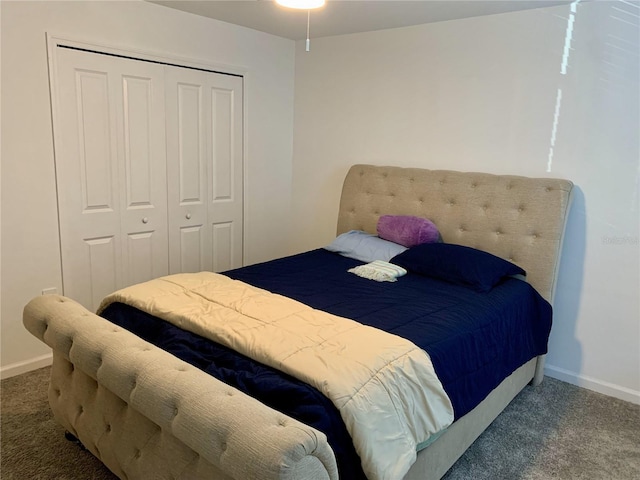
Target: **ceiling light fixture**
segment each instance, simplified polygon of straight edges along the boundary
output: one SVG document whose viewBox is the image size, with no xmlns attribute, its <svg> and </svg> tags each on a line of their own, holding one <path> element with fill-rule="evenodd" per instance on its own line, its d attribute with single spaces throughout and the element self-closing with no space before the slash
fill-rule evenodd
<svg viewBox="0 0 640 480">
<path fill-rule="evenodd" d="M 325 3 L 325 0 L 275 0 L 277 4 L 288 8 L 301 9 L 307 9 L 307 30 L 305 50 L 309 53 L 310 47 L 309 31 L 310 23 L 310 10 L 322 7 Z"/>
<path fill-rule="evenodd" d="M 299 9 L 307 9 L 305 10 L 313 9 L 321 7 L 325 4 L 325 0 L 274 0 L 279 4 L 285 7 Z"/>
</svg>

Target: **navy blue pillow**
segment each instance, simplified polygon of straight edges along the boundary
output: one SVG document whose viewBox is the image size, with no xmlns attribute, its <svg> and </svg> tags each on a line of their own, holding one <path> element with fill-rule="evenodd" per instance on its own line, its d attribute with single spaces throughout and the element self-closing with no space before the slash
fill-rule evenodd
<svg viewBox="0 0 640 480">
<path fill-rule="evenodd" d="M 389 262 L 407 269 L 411 272 L 457 284 L 469 287 L 480 292 L 488 292 L 505 277 L 512 275 L 526 275 L 525 271 L 519 266 L 487 252 L 464 246 L 444 243 L 431 243 L 414 246 L 392 258 Z"/>
</svg>

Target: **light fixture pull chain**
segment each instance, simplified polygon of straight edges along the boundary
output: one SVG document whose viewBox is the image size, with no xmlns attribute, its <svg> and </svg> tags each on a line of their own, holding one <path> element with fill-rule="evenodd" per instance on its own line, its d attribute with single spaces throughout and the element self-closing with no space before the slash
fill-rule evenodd
<svg viewBox="0 0 640 480">
<path fill-rule="evenodd" d="M 308 10 L 307 27 L 306 46 L 306 52 L 309 52 L 310 50 L 310 41 L 309 37 L 310 23 L 310 10 Z"/>
</svg>

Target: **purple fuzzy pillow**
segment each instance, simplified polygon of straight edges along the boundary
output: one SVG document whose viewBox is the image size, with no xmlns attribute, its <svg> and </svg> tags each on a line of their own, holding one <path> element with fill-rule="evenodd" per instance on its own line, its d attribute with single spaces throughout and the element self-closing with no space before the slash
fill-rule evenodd
<svg viewBox="0 0 640 480">
<path fill-rule="evenodd" d="M 377 225 L 377 232 L 379 237 L 392 242 L 408 247 L 426 243 L 435 243 L 441 241 L 439 232 L 435 224 L 427 219 L 414 216 L 390 215 L 383 215 L 379 217 Z"/>
</svg>

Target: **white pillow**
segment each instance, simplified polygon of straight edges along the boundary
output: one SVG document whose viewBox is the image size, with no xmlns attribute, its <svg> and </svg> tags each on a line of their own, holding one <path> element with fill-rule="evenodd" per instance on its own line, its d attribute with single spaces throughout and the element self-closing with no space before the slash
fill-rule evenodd
<svg viewBox="0 0 640 480">
<path fill-rule="evenodd" d="M 352 230 L 338 236 L 332 243 L 324 248 L 335 253 L 367 263 L 379 260 L 387 262 L 395 256 L 407 250 L 407 247 L 382 239 L 375 235 L 359 230 Z"/>
</svg>

